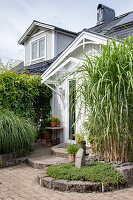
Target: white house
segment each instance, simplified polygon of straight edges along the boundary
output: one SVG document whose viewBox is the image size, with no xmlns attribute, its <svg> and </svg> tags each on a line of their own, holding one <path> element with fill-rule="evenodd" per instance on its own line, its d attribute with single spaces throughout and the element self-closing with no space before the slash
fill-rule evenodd
<svg viewBox="0 0 133 200">
<path fill-rule="evenodd" d="M 77 66 L 81 64 L 84 57 L 84 56 L 83 52 L 88 55 L 94 55 L 98 54 L 98 49 L 100 52 L 100 44 L 106 44 L 107 38 L 104 36 L 98 35 L 84 31 L 60 54 L 60 55 L 52 64 L 42 75 L 42 83 L 46 84 L 46 85 L 50 84 L 54 85 L 53 89 L 51 88 L 53 91 L 53 95 L 51 103 L 52 105 L 52 114 L 56 114 L 61 120 L 61 124 L 64 128 L 63 132 L 64 136 L 64 142 L 71 142 L 72 138 L 73 131 L 73 127 L 72 125 L 75 121 L 74 122 L 76 115 L 75 117 L 71 117 L 71 112 L 69 112 L 71 109 L 75 109 L 74 108 L 70 103 L 70 95 L 71 97 L 70 91 L 71 87 L 75 86 L 76 81 L 76 77 L 75 79 L 73 79 L 75 72 Z M 76 123 L 76 129 L 77 131 L 82 121 L 82 119 L 80 119 L 80 121 Z M 78 109 L 79 108 L 75 108 L 76 112 L 73 110 L 73 111 L 77 116 Z M 74 94 L 73 97 L 74 99 Z"/>
<path fill-rule="evenodd" d="M 77 66 L 82 64 L 82 61 L 84 57 L 84 53 L 88 55 L 94 55 L 98 54 L 98 51 L 101 51 L 101 44 L 106 44 L 108 37 L 117 36 L 120 40 L 120 34 L 124 37 L 128 36 L 128 34 L 133 32 L 133 11 L 120 16 L 115 17 L 115 12 L 114 10 L 103 5 L 99 4 L 97 8 L 97 25 L 89 29 L 85 29 L 79 33 L 75 33 L 58 28 L 54 26 L 48 25 L 34 21 L 29 28 L 24 34 L 19 41 L 19 44 L 25 45 L 25 61 L 26 69 L 34 73 L 40 73 L 42 78 L 42 83 L 50 87 L 53 92 L 53 96 L 51 101 L 52 109 L 52 113 L 58 116 L 61 120 L 61 124 L 63 127 L 63 142 L 72 142 L 72 134 L 74 133 L 73 126 L 72 126 L 75 121 L 76 116 L 78 112 L 78 107 L 74 108 L 70 106 L 70 98 L 71 96 L 70 91 L 71 87 L 76 87 L 76 77 L 74 80 L 73 77 Z M 83 119 L 79 119 L 81 120 L 76 123 L 76 131 L 78 130 L 81 124 Z M 70 113 L 70 109 L 75 109 L 73 118 Z M 23 63 L 18 67 L 18 71 L 21 71 L 23 67 Z M 52 83 L 53 87 L 50 86 Z"/>
</svg>

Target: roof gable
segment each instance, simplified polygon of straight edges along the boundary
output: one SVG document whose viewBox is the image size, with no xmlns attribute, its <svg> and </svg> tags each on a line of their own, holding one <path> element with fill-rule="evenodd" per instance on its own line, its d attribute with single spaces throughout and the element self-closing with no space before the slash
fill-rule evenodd
<svg viewBox="0 0 133 200">
<path fill-rule="evenodd" d="M 63 61 L 64 63 L 64 59 L 71 55 L 71 54 L 74 50 L 82 45 L 86 44 L 90 44 L 91 43 L 99 45 L 102 44 L 106 44 L 107 40 L 107 36 L 104 36 L 99 34 L 87 32 L 86 30 L 83 30 L 78 36 L 57 58 L 41 76 L 43 80 L 41 81 L 43 82 L 48 79 L 48 77 L 55 73 L 55 71 L 58 71 L 59 66 Z M 84 39 L 86 39 L 90 41 L 85 43 L 84 43 Z"/>
<path fill-rule="evenodd" d="M 63 29 L 55 26 L 40 22 L 34 20 L 27 30 L 26 31 L 19 40 L 18 43 L 22 45 L 24 45 L 24 43 L 31 35 L 32 34 L 33 34 L 36 29 L 40 27 L 43 28 L 45 28 L 51 30 L 56 30 L 64 33 L 65 34 L 74 35 L 72 36 L 77 36 L 78 33 Z"/>
</svg>

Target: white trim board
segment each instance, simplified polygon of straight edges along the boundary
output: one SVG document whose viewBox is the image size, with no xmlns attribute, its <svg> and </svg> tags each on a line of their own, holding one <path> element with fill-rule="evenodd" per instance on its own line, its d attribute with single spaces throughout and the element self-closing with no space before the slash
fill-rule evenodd
<svg viewBox="0 0 133 200">
<path fill-rule="evenodd" d="M 106 44 L 107 40 L 108 39 L 103 36 L 100 36 L 95 34 L 89 33 L 83 31 L 64 51 L 62 53 L 51 65 L 42 75 L 43 76 L 41 76 L 43 80 L 42 81 L 42 82 L 46 80 L 48 75 L 55 70 L 55 69 L 60 63 L 61 62 L 62 62 L 64 58 L 76 48 L 76 46 L 80 45 L 80 43 L 83 39 L 84 42 L 84 38 L 85 38 L 98 45 L 99 43 L 99 45 L 102 44 Z M 85 43 L 82 43 L 82 45 L 85 45 Z"/>
<path fill-rule="evenodd" d="M 70 62 L 74 62 L 77 63 L 81 62 L 81 60 L 73 57 L 70 57 L 58 67 L 54 70 L 49 72 L 47 75 L 47 77 L 46 75 L 42 81 L 41 80 L 42 83 L 46 81 L 47 80 L 62 68 L 67 64 Z"/>
</svg>

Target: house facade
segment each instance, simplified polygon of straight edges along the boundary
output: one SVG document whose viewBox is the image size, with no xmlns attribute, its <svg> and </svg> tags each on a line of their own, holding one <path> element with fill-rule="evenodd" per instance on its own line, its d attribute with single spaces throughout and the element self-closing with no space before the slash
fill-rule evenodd
<svg viewBox="0 0 133 200">
<path fill-rule="evenodd" d="M 94 55 L 98 55 L 101 50 L 101 44 L 106 44 L 108 36 L 111 41 L 111 37 L 116 36 L 117 39 L 121 39 L 128 36 L 129 34 L 133 33 L 133 12 L 130 12 L 117 17 L 115 17 L 115 12 L 114 10 L 103 5 L 99 4 L 97 8 L 97 25 L 89 29 L 85 29 L 79 33 L 65 32 L 65 29 L 62 34 L 66 33 L 67 35 L 57 36 L 62 33 L 55 33 L 60 28 L 54 27 L 54 30 L 50 30 L 51 36 L 45 36 L 46 26 L 43 32 L 41 28 L 39 33 L 34 26 L 34 22 L 27 32 L 23 35 L 19 41 L 19 43 L 25 46 L 25 61 L 26 69 L 33 72 L 34 66 L 39 66 L 38 69 L 42 69 L 41 71 L 42 83 L 47 85 L 53 92 L 53 96 L 51 102 L 52 109 L 51 113 L 57 115 L 61 120 L 61 126 L 63 126 L 63 142 L 68 143 L 73 142 L 73 138 L 72 134 L 79 129 L 84 119 L 82 116 L 77 122 L 75 120 L 78 114 L 78 104 L 75 109 L 70 102 L 70 98 L 74 98 L 74 94 L 71 95 L 70 91 L 73 86 L 76 90 L 76 84 L 75 72 L 78 66 L 82 64 L 84 57 L 84 53 L 90 56 Z M 41 45 L 43 38 L 46 46 L 43 54 L 44 56 L 43 58 L 39 57 L 41 49 L 43 49 Z M 38 36 L 40 31 L 41 36 L 42 33 L 42 40 L 40 40 Z M 58 37 L 64 37 L 61 42 L 58 43 L 58 40 L 61 41 Z M 75 131 L 73 128 L 73 124 L 76 122 Z M 75 116 L 71 116 L 71 109 Z M 47 63 L 47 66 L 40 68 Z M 51 46 L 51 52 L 48 50 Z M 32 30 L 32 25 L 34 28 L 34 30 Z M 36 50 L 35 51 L 34 46 L 36 46 Z M 52 41 L 50 43 L 47 41 Z M 52 83 L 53 87 L 51 87 Z"/>
</svg>

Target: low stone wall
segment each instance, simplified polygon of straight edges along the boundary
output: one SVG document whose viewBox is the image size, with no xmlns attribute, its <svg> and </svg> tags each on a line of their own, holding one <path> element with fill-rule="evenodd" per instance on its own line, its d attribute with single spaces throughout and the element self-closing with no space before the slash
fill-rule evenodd
<svg viewBox="0 0 133 200">
<path fill-rule="evenodd" d="M 93 183 L 89 181 L 70 181 L 59 179 L 61 180 L 56 180 L 53 178 L 48 176 L 45 171 L 45 173 L 41 173 L 37 175 L 37 181 L 41 186 L 46 187 L 46 188 L 52 190 L 50 189 L 61 191 L 75 192 L 82 193 L 100 192 L 104 192 L 111 191 L 118 189 L 122 189 L 128 186 L 126 182 L 122 184 L 116 185 L 112 185 L 104 186 L 103 183 L 99 183 L 97 182 Z"/>
<path fill-rule="evenodd" d="M 133 164 L 128 165 L 119 167 L 116 167 L 117 172 L 118 171 L 126 178 L 128 186 L 133 185 Z"/>
<path fill-rule="evenodd" d="M 2 161 L 2 165 L 0 165 L 0 168 L 2 168 L 14 166 L 18 165 L 22 163 L 25 163 L 27 158 L 25 157 L 19 157 L 23 155 L 20 153 L 13 153 L 11 154 L 4 154 L 0 155 L 0 161 Z"/>
</svg>

